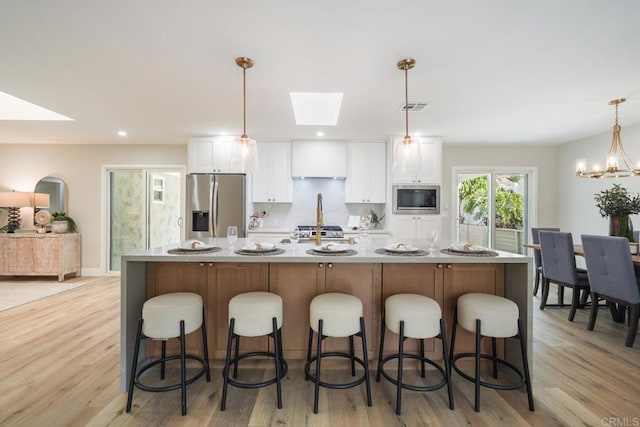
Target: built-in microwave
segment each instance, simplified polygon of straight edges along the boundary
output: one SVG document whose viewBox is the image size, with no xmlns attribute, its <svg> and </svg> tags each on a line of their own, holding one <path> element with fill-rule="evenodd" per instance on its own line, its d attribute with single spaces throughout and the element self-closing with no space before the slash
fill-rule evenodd
<svg viewBox="0 0 640 427">
<path fill-rule="evenodd" d="M 440 185 L 393 185 L 392 189 L 393 199 L 393 214 L 440 214 Z"/>
</svg>

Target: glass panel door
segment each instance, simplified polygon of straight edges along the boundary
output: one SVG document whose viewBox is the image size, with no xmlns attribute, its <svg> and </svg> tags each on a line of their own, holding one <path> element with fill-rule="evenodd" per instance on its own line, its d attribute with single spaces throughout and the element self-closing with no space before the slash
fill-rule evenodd
<svg viewBox="0 0 640 427">
<path fill-rule="evenodd" d="M 516 253 L 527 254 L 522 246 L 526 237 L 525 232 L 528 228 L 529 192 L 529 172 L 523 172 L 483 171 L 481 172 L 457 172 L 457 187 L 458 215 L 456 236 L 458 241 L 468 242 L 475 245 Z"/>
<path fill-rule="evenodd" d="M 182 172 L 178 171 L 134 169 L 112 169 L 108 171 L 109 193 L 109 202 L 108 268 L 109 272 L 120 272 L 120 256 L 125 253 L 153 248 L 179 242 L 181 238 L 182 188 Z"/>
</svg>

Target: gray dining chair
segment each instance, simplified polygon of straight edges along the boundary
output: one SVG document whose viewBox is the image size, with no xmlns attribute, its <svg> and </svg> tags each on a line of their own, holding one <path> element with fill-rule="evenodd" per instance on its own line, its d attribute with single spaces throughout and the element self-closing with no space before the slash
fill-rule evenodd
<svg viewBox="0 0 640 427">
<path fill-rule="evenodd" d="M 623 237 L 582 235 L 582 241 L 591 290 L 592 305 L 590 317 L 587 327 L 588 331 L 594 329 L 598 311 L 598 299 L 605 299 L 611 310 L 615 322 L 624 322 L 624 309 L 629 309 L 629 328 L 626 340 L 625 346 L 632 347 L 637 333 L 640 316 L 640 285 L 635 273 L 627 238 Z M 618 304 L 623 310 L 616 310 L 612 304 Z"/>
<path fill-rule="evenodd" d="M 581 291 L 588 292 L 590 287 L 586 271 L 577 270 L 573 242 L 571 233 L 552 231 L 540 231 L 539 234 L 541 250 L 541 257 L 544 275 L 542 281 L 542 292 L 540 310 L 544 310 L 546 306 L 556 306 L 567 307 L 561 303 L 553 305 L 547 303 L 550 283 L 552 282 L 563 288 L 566 287 L 572 288 L 572 301 L 568 319 L 569 321 L 573 321 L 578 307 L 580 306 L 580 295 Z"/>
<path fill-rule="evenodd" d="M 537 295 L 541 279 L 544 275 L 542 267 L 541 254 L 539 249 L 534 249 L 533 252 L 534 257 L 535 279 L 534 287 L 533 292 L 533 296 Z M 539 231 L 560 231 L 559 228 L 546 227 L 548 228 L 537 227 L 539 228 L 531 228 L 532 238 L 532 244 L 539 244 Z"/>
</svg>

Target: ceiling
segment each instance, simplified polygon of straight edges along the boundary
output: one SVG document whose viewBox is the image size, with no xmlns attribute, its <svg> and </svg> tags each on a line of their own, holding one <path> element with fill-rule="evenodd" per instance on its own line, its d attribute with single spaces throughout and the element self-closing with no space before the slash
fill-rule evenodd
<svg viewBox="0 0 640 427">
<path fill-rule="evenodd" d="M 0 121 L 0 143 L 179 144 L 194 136 L 242 133 L 242 70 L 234 63 L 237 56 L 251 57 L 256 65 L 247 71 L 247 132 L 252 139 L 317 139 L 316 131 L 325 131 L 324 139 L 381 139 L 404 134 L 404 76 L 395 63 L 408 56 L 418 62 L 409 73 L 409 102 L 429 102 L 424 111 L 409 113 L 410 135 L 441 135 L 446 143 L 503 143 L 556 144 L 611 130 L 615 110 L 606 103 L 613 98 L 628 97 L 628 101 L 620 106 L 620 124 L 624 127 L 640 122 L 640 3 L 636 0 L 457 0 L 372 1 L 362 0 L 183 0 L 86 0 L 3 1 L 0 7 L 0 90 L 75 119 L 71 122 Z M 341 114 L 336 127 L 296 126 L 289 98 L 289 92 L 344 92 Z M 128 132 L 126 139 L 115 135 L 121 128 Z"/>
</svg>

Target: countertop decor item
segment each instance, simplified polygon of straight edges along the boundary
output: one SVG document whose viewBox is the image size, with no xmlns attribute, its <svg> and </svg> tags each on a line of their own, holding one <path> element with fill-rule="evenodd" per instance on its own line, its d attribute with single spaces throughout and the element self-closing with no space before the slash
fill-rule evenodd
<svg viewBox="0 0 640 427">
<path fill-rule="evenodd" d="M 620 135 L 621 127 L 618 123 L 618 105 L 626 101 L 625 98 L 610 100 L 609 105 L 615 105 L 615 123 L 613 127 L 613 136 L 609 151 L 604 163 L 604 170 L 598 163 L 593 166 L 591 171 L 587 171 L 586 159 L 579 159 L 576 164 L 576 175 L 581 178 L 620 178 L 636 176 L 640 175 L 640 167 L 629 158 L 623 147 Z"/>
<path fill-rule="evenodd" d="M 616 236 L 627 237 L 631 243 L 634 241 L 633 232 L 633 225 L 629 216 L 640 213 L 640 195 L 631 193 L 619 184 L 613 184 L 613 187 L 607 190 L 603 190 L 599 194 L 595 194 L 594 199 L 599 212 L 603 218 L 609 218 L 609 235 Z"/>
</svg>

